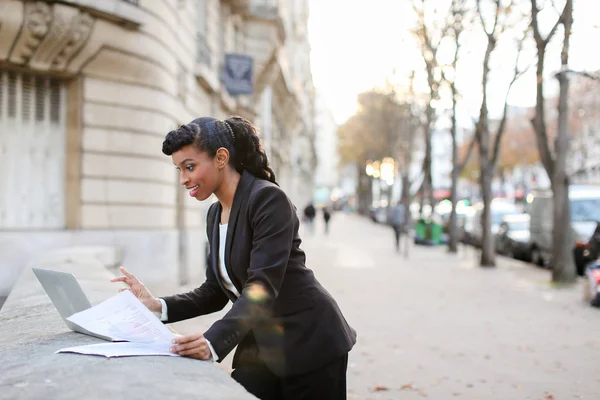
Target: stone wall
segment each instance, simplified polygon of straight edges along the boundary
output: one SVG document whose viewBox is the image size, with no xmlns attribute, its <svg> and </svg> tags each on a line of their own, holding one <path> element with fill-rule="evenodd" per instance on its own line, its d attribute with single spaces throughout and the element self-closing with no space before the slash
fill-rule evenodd
<svg viewBox="0 0 600 400">
<path fill-rule="evenodd" d="M 241 400 L 255 398 L 227 374 L 210 361 L 203 361 L 182 357 L 167 357 L 166 356 L 109 358 L 55 352 L 62 348 L 106 342 L 94 337 L 70 331 L 29 267 L 40 267 L 74 274 L 86 296 L 93 305 L 105 300 L 115 294 L 117 285 L 109 283 L 111 275 L 99 261 L 86 255 L 90 249 L 74 249 L 70 253 L 66 252 L 31 263 L 21 275 L 13 291 L 0 313 L 0 351 L 2 358 L 0 369 L 0 391 L 2 398 L 21 399 L 130 399 L 179 398 Z"/>
</svg>

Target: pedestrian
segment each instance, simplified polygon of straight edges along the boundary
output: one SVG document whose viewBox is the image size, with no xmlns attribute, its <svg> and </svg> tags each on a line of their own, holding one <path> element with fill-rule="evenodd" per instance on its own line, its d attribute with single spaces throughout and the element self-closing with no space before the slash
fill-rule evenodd
<svg viewBox="0 0 600 400">
<path fill-rule="evenodd" d="M 309 233 L 312 234 L 314 233 L 314 220 L 316 216 L 316 209 L 311 201 L 304 209 L 304 219 L 307 225 Z"/>
<path fill-rule="evenodd" d="M 400 241 L 402 234 L 405 230 L 406 223 L 405 212 L 405 207 L 401 203 L 395 205 L 390 208 L 389 218 L 389 222 L 393 229 L 394 230 L 395 244 L 396 251 L 399 252 L 400 250 Z"/>
<path fill-rule="evenodd" d="M 328 234 L 329 232 L 329 222 L 331 218 L 331 214 L 328 207 L 326 206 L 324 206 L 322 212 L 323 210 L 323 218 L 325 226 L 325 233 Z"/>
<path fill-rule="evenodd" d="M 205 282 L 199 287 L 187 293 L 157 298 L 130 272 L 121 266 L 122 276 L 114 277 L 111 282 L 124 282 L 135 296 L 167 324 L 219 311 L 231 300 L 233 304 L 230 310 L 206 331 L 176 337 L 172 350 L 176 354 L 193 358 L 220 362 L 237 346 L 233 361 L 232 377 L 259 399 L 346 399 L 346 373 L 349 353 L 356 341 L 356 332 L 349 326 L 336 302 L 305 264 L 305 253 L 300 249 L 299 222 L 293 204 L 277 183 L 254 126 L 241 117 L 233 117 L 224 121 L 208 118 L 199 118 L 168 133 L 163 143 L 163 153 L 170 156 L 179 171 L 181 183 L 193 198 L 203 202 L 214 194 L 218 200 L 210 206 L 207 216 L 207 233 L 210 246 L 210 253 Z"/>
</svg>

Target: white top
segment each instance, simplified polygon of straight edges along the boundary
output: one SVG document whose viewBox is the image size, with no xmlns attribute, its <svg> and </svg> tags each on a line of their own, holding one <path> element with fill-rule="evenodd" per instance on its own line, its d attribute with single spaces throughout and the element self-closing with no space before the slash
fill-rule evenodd
<svg viewBox="0 0 600 400">
<path fill-rule="evenodd" d="M 241 296 L 233 284 L 227 272 L 225 264 L 225 247 L 228 224 L 220 224 L 219 241 L 218 271 L 224 287 L 233 293 L 237 297 Z M 168 321 L 168 314 L 167 305 L 164 299 L 159 298 L 162 306 L 162 311 L 154 313 L 162 321 Z M 206 340 L 210 350 L 212 360 L 220 360 L 214 349 L 210 341 Z"/>
<path fill-rule="evenodd" d="M 227 232 L 228 224 L 220 224 L 219 229 L 219 246 L 218 269 L 219 275 L 224 287 L 231 292 L 237 297 L 240 297 L 240 294 L 235 287 L 232 282 L 230 277 L 227 272 L 225 261 L 225 249 Z"/>
</svg>

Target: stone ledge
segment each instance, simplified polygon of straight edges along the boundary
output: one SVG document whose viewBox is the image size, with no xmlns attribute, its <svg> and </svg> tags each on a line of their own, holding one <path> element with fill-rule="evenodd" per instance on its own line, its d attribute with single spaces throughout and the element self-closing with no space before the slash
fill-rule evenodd
<svg viewBox="0 0 600 400">
<path fill-rule="evenodd" d="M 58 350 L 65 347 L 103 342 L 98 339 L 70 331 L 66 326 L 31 270 L 30 265 L 22 273 L 0 313 L 0 352 L 3 361 L 0 367 L 0 392 L 3 398 L 34 399 L 44 398 L 57 399 L 154 399 L 177 398 L 212 399 L 255 399 L 245 389 L 212 363 L 184 358 L 160 357 L 144 357 L 108 358 L 70 354 L 53 354 Z M 109 282 L 111 275 L 98 260 L 81 255 L 67 260 L 47 260 L 42 263 L 44 268 L 74 273 L 91 303 L 96 304 L 115 294 L 117 286 Z"/>
</svg>

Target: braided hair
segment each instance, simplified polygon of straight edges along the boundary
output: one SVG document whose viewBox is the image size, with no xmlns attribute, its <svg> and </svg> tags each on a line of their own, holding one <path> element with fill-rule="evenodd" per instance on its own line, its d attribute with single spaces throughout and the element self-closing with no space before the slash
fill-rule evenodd
<svg viewBox="0 0 600 400">
<path fill-rule="evenodd" d="M 192 144 L 200 151 L 206 152 L 213 158 L 220 147 L 228 149 L 230 156 L 229 163 L 240 174 L 245 170 L 257 177 L 277 184 L 274 171 L 270 168 L 267 156 L 261 145 L 257 130 L 252 123 L 243 118 L 235 116 L 223 121 L 208 117 L 198 118 L 168 133 L 163 143 L 162 148 L 163 153 L 169 156 L 183 147 Z"/>
</svg>

